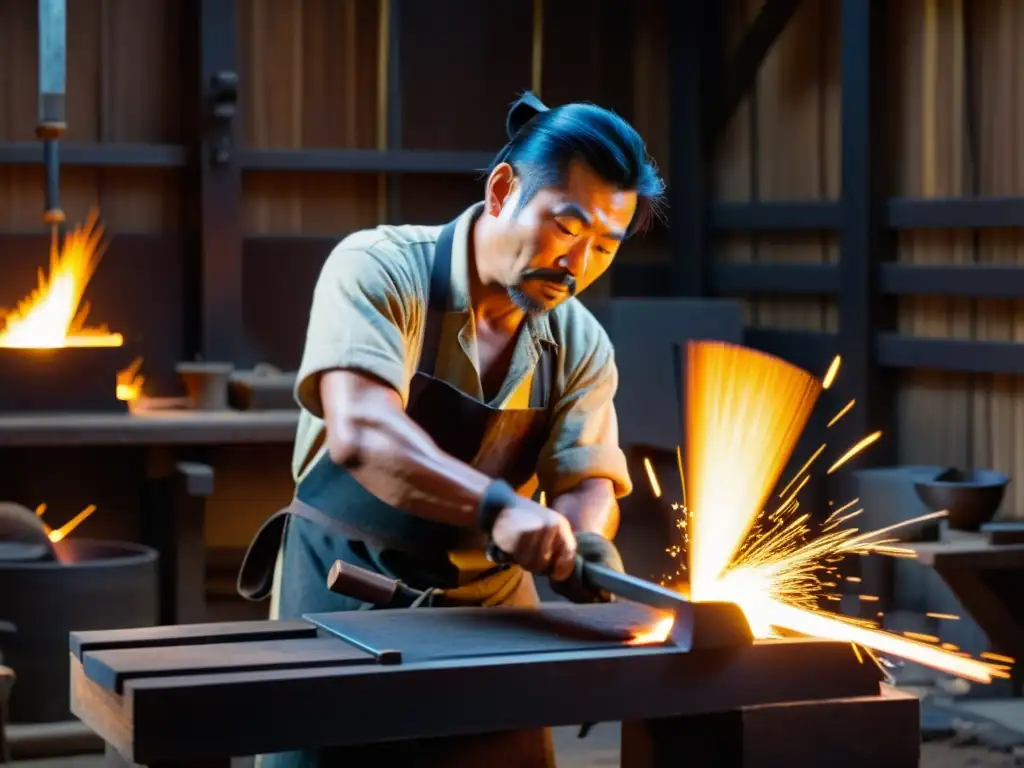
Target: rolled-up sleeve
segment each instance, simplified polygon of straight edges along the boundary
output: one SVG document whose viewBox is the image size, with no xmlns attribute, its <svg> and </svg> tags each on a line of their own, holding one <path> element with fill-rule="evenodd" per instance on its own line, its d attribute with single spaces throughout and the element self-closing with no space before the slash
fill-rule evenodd
<svg viewBox="0 0 1024 768">
<path fill-rule="evenodd" d="M 565 351 L 567 366 L 564 389 L 554 406 L 552 430 L 538 463 L 537 474 L 541 487 L 551 497 L 570 491 L 585 479 L 604 478 L 612 481 L 617 499 L 628 495 L 632 488 L 625 456 L 619 445 L 617 419 L 613 401 L 619 382 L 611 342 L 599 325 L 586 334 L 584 339 L 570 339 Z"/>
<path fill-rule="evenodd" d="M 396 390 L 406 403 L 409 383 L 406 340 L 410 332 L 412 286 L 409 278 L 392 260 L 367 248 L 346 247 L 344 242 L 330 254 L 324 265 L 315 287 L 304 350 L 296 384 L 296 398 L 301 406 L 320 419 L 323 413 L 319 389 L 320 376 L 327 371 L 342 369 L 362 372 L 381 380 Z"/>
</svg>

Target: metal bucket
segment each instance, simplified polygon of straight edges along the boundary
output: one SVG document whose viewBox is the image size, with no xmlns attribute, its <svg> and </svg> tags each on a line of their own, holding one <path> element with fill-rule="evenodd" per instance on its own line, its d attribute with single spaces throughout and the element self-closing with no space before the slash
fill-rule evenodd
<svg viewBox="0 0 1024 768">
<path fill-rule="evenodd" d="M 0 649 L 6 665 L 14 669 L 18 680 L 11 694 L 9 717 L 13 723 L 53 722 L 73 719 L 69 707 L 70 676 L 68 646 L 70 632 L 154 626 L 158 623 L 158 553 L 152 548 L 131 543 L 73 538 L 63 541 L 57 546 L 62 562 L 0 561 L 0 620 L 12 624 L 15 631 L 0 634 Z"/>
</svg>

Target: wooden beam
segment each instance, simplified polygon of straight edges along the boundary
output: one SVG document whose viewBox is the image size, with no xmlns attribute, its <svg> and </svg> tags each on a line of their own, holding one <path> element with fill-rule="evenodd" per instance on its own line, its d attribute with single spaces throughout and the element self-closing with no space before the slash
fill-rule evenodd
<svg viewBox="0 0 1024 768">
<path fill-rule="evenodd" d="M 711 169 L 708 160 L 710 142 L 707 128 L 709 113 L 709 93 L 713 92 L 714 63 L 720 52 L 716 42 L 720 39 L 718 23 L 721 14 L 715 0 L 672 3 L 670 9 L 670 135 L 672 140 L 670 158 L 669 210 L 672 260 L 672 295 L 680 297 L 698 297 L 705 294 L 710 250 L 708 241 L 711 188 Z"/>
<path fill-rule="evenodd" d="M 97 168 L 127 167 L 132 168 L 186 168 L 188 160 L 188 147 L 168 144 L 108 142 L 62 142 L 60 146 L 60 160 L 62 166 Z M 0 166 L 13 165 L 42 166 L 44 161 L 42 142 L 0 142 Z"/>
<path fill-rule="evenodd" d="M 197 118 L 198 136 L 200 251 L 199 280 L 199 323 L 197 351 L 207 361 L 234 361 L 241 351 L 243 341 L 241 183 L 241 171 L 237 150 L 238 95 L 237 74 L 239 69 L 236 34 L 236 0 L 198 0 L 198 28 L 200 59 L 198 91 L 199 108 Z"/>
<path fill-rule="evenodd" d="M 884 429 L 887 436 L 864 457 L 867 462 L 886 463 L 893 459 L 897 441 L 891 433 L 894 425 L 894 383 L 890 374 L 884 373 L 878 364 L 874 335 L 889 328 L 891 318 L 880 297 L 877 265 L 892 258 L 894 241 L 886 221 L 883 87 L 886 2 L 882 0 L 841 0 L 841 94 L 842 128 L 841 151 L 842 186 L 839 277 L 840 281 L 838 351 L 845 361 L 835 386 L 843 400 L 856 400 L 856 407 L 836 425 L 838 446 L 851 446 L 871 432 Z"/>
<path fill-rule="evenodd" d="M 749 28 L 724 72 L 721 94 L 711 127 L 713 135 L 718 135 L 726 126 L 744 97 L 754 84 L 760 68 L 768 53 L 799 7 L 800 0 L 766 0 Z"/>
</svg>

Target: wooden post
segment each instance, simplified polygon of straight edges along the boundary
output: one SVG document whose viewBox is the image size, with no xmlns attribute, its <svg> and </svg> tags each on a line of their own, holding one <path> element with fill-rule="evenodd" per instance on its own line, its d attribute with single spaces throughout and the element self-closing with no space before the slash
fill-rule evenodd
<svg viewBox="0 0 1024 768">
<path fill-rule="evenodd" d="M 197 141 L 199 177 L 199 227 L 200 235 L 199 302 L 201 323 L 197 350 L 207 362 L 234 362 L 243 350 L 242 273 L 241 169 L 238 160 L 238 102 L 239 84 L 236 31 L 236 0 L 199 0 L 198 29 L 200 58 L 198 92 Z"/>
<path fill-rule="evenodd" d="M 920 756 L 919 702 L 916 697 L 886 687 L 880 696 L 749 707 L 734 712 L 623 723 L 621 767 L 626 768 L 665 768 L 684 765 L 688 768 L 837 768 L 917 768 Z"/>
<path fill-rule="evenodd" d="M 884 430 L 884 439 L 871 447 L 857 465 L 892 463 L 896 454 L 894 381 L 891 372 L 880 368 L 876 348 L 876 335 L 891 325 L 891 307 L 883 301 L 879 288 L 879 263 L 893 258 L 894 234 L 888 229 L 886 206 L 886 173 L 883 89 L 886 3 L 882 0 L 843 0 L 841 10 L 842 141 L 841 146 L 842 189 L 840 233 L 839 296 L 839 352 L 845 360 L 835 385 L 844 403 L 854 399 L 857 405 L 836 424 L 836 447 L 841 453 L 875 430 Z M 839 505 L 855 495 L 854 489 L 841 487 L 832 499 Z M 848 472 L 842 472 L 841 485 L 850 485 Z"/>
</svg>

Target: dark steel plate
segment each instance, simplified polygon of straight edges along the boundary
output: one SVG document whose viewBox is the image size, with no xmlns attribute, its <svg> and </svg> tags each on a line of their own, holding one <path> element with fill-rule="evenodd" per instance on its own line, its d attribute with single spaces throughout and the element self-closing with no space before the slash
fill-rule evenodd
<svg viewBox="0 0 1024 768">
<path fill-rule="evenodd" d="M 660 614 L 643 606 L 624 602 L 596 605 L 546 604 L 538 608 L 427 608 L 311 614 L 303 617 L 357 647 L 379 656 L 388 651 L 400 651 L 403 663 L 409 663 L 490 656 L 589 651 L 624 647 L 639 632 L 649 629 L 657 623 Z"/>
</svg>

